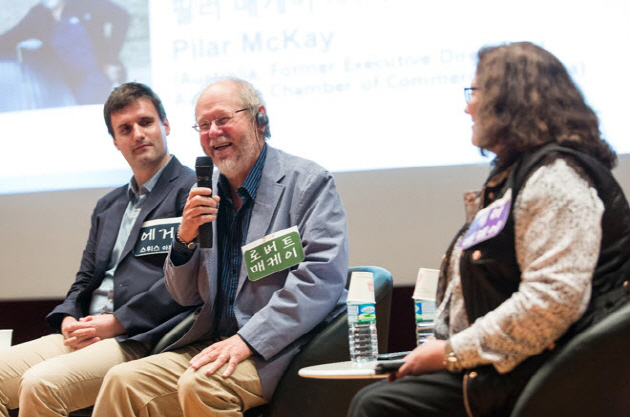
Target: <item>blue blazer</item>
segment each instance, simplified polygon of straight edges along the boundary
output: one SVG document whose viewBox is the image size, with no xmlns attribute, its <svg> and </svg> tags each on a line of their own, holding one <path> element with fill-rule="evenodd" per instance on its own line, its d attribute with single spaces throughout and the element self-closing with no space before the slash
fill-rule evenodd
<svg viewBox="0 0 630 417">
<path fill-rule="evenodd" d="M 298 227 L 306 259 L 298 265 L 255 281 L 248 280 L 244 262 L 241 267 L 234 309 L 239 328 L 238 332 L 255 351 L 254 358 L 260 377 L 265 398 L 270 399 L 280 378 L 293 357 L 310 338 L 309 332 L 321 322 L 330 320 L 345 308 L 348 261 L 348 242 L 346 214 L 331 174 L 313 162 L 284 153 L 267 145 L 268 151 L 253 209 L 246 242 L 249 243 L 269 234 L 294 226 Z M 176 268 L 168 257 L 165 267 L 166 284 L 174 298 L 183 305 L 203 305 L 191 330 L 167 349 L 174 349 L 209 337 L 214 330 L 215 302 L 218 289 L 217 234 L 215 221 L 213 225 L 213 247 L 209 249 L 197 248 L 191 260 Z M 218 175 L 214 175 L 215 190 Z"/>
<path fill-rule="evenodd" d="M 133 249 L 140 236 L 141 225 L 148 220 L 181 217 L 188 194 L 196 179 L 192 170 L 184 166 L 173 156 L 164 169 L 158 181 L 145 202 L 121 254 L 121 259 L 114 275 L 114 314 L 127 330 L 127 334 L 116 337 L 120 341 L 131 339 L 153 345 L 188 314 L 190 308 L 184 308 L 173 300 L 165 287 L 163 269 L 166 253 L 138 256 L 134 255 Z M 93 291 L 99 287 L 105 275 L 124 212 L 128 204 L 128 184 L 110 192 L 99 200 L 92 214 L 90 234 L 83 255 L 79 272 L 63 303 L 57 306 L 46 318 L 48 322 L 58 332 L 63 318 L 68 315 L 78 318 L 88 315 Z"/>
</svg>

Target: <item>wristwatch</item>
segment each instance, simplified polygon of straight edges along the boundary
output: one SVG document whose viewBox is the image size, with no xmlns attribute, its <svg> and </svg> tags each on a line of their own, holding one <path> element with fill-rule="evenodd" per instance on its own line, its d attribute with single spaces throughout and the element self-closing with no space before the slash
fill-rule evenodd
<svg viewBox="0 0 630 417">
<path fill-rule="evenodd" d="M 454 373 L 458 373 L 463 371 L 464 369 L 452 348 L 450 341 L 447 340 L 445 346 L 444 359 L 443 363 L 448 371 Z"/>
<path fill-rule="evenodd" d="M 185 242 L 180 236 L 179 227 L 176 234 L 176 240 L 180 243 L 184 245 L 186 247 L 191 250 L 195 249 L 197 246 L 197 244 L 193 238 L 193 240 L 189 242 Z"/>
</svg>

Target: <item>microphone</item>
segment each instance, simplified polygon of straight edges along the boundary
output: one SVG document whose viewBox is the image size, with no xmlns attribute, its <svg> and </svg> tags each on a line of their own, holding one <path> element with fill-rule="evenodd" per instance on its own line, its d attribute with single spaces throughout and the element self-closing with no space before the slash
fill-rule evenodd
<svg viewBox="0 0 630 417">
<path fill-rule="evenodd" d="M 200 187 L 212 188 L 213 162 L 211 157 L 207 156 L 202 156 L 196 158 L 196 167 L 197 185 Z M 213 233 L 212 228 L 212 223 L 204 223 L 199 228 L 199 243 L 201 248 L 212 248 Z"/>
</svg>

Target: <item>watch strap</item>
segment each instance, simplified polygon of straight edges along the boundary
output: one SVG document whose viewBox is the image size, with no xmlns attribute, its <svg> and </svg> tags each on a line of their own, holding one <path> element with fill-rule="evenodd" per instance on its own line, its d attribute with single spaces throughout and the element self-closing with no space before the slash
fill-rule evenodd
<svg viewBox="0 0 630 417">
<path fill-rule="evenodd" d="M 464 368 L 463 367 L 460 362 L 452 348 L 452 346 L 449 340 L 447 340 L 445 346 L 444 356 L 444 360 L 443 364 L 449 372 L 456 373 L 462 372 Z"/>
<path fill-rule="evenodd" d="M 187 248 L 192 250 L 196 248 L 197 244 L 194 238 L 192 241 L 188 242 L 184 241 L 181 237 L 179 227 L 177 230 L 176 236 L 176 240 Z"/>
</svg>

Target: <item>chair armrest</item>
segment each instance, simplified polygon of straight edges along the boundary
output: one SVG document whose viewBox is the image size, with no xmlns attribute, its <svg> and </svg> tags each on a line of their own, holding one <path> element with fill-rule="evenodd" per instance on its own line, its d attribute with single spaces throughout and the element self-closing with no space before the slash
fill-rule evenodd
<svg viewBox="0 0 630 417">
<path fill-rule="evenodd" d="M 582 332 L 558 349 L 542 367 L 532 377 L 518 399 L 511 417 L 548 417 L 578 415 L 585 416 L 605 416 L 609 417 L 626 416 L 630 409 L 630 359 L 628 355 L 630 351 L 630 302 Z"/>
<path fill-rule="evenodd" d="M 184 319 L 161 338 L 151 351 L 150 354 L 156 354 L 161 352 L 165 349 L 170 345 L 182 337 L 192 326 L 195 320 L 195 312 L 191 312 L 191 313 L 184 318 Z"/>
</svg>

